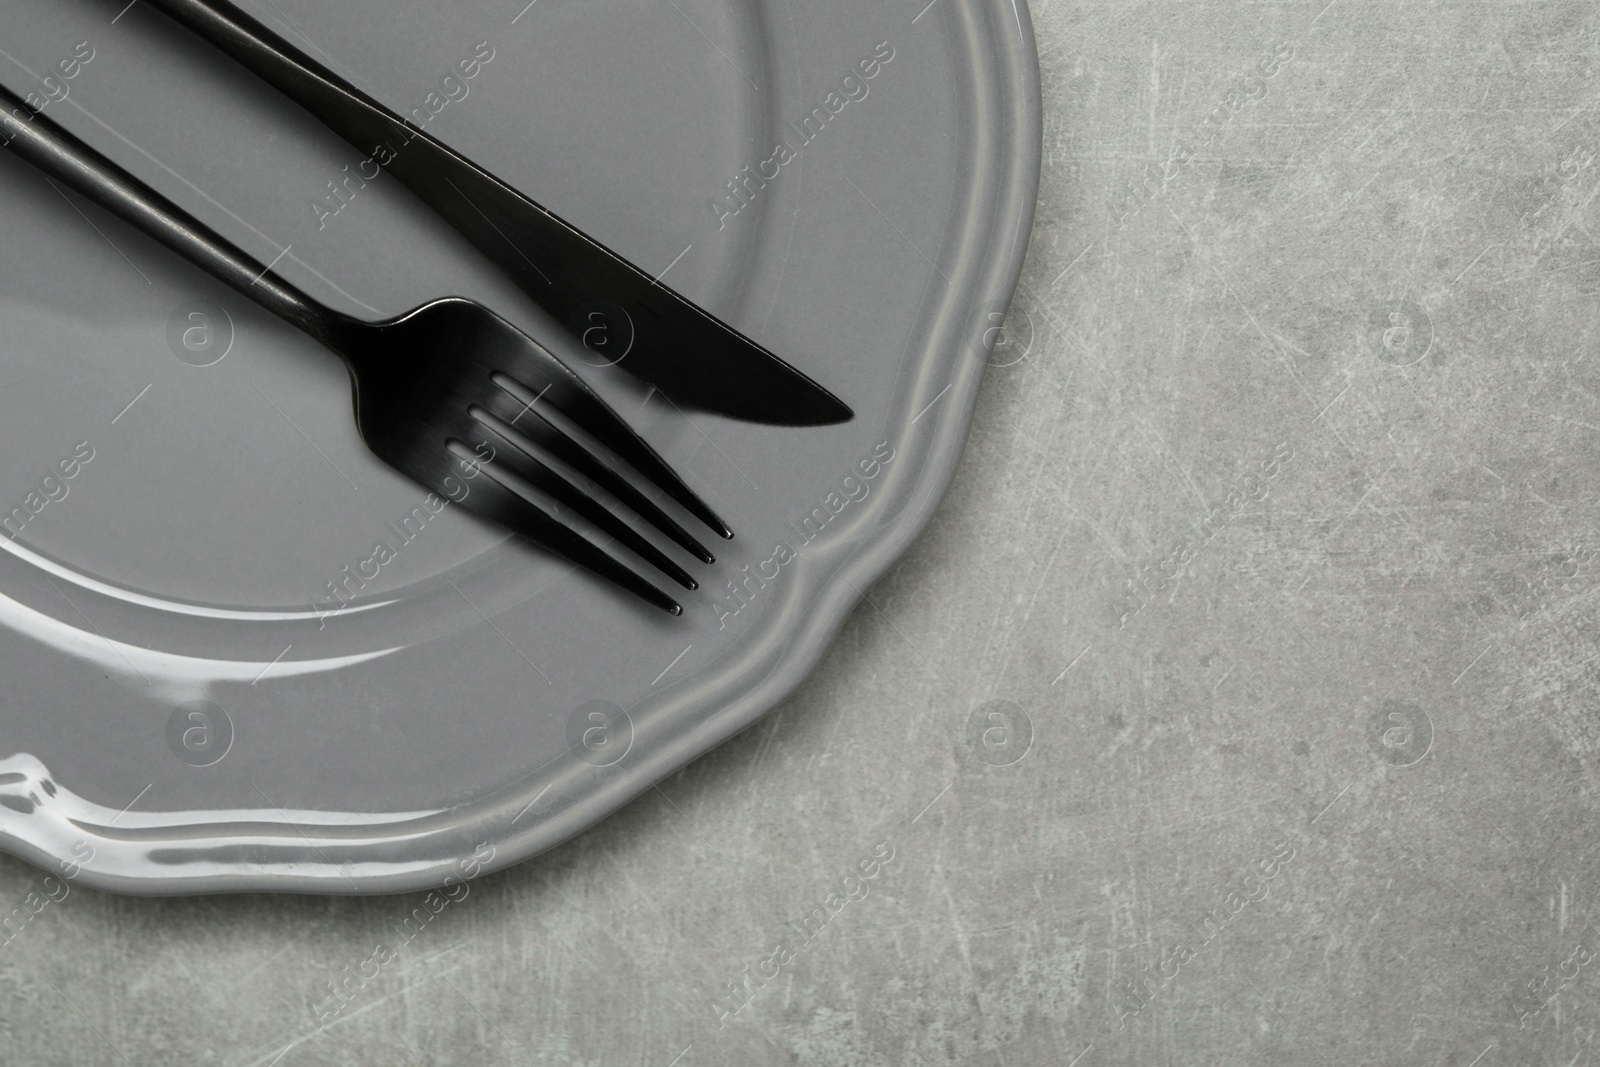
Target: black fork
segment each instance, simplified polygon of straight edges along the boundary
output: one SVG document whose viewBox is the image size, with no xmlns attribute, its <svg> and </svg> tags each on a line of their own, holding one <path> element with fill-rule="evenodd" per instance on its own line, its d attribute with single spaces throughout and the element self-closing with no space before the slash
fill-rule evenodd
<svg viewBox="0 0 1600 1067">
<path fill-rule="evenodd" d="M 686 589 L 698 588 L 691 574 L 604 506 L 574 475 L 607 492 L 704 563 L 714 563 L 713 555 L 585 441 L 585 436 L 624 462 L 724 539 L 734 536 L 723 521 L 580 377 L 548 351 L 486 307 L 461 297 L 437 300 L 389 321 L 367 322 L 330 309 L 310 298 L 122 168 L 0 86 L 0 144 L 315 338 L 343 360 L 351 373 L 358 427 L 365 443 L 379 458 L 427 488 L 679 616 L 683 609 L 673 598 L 533 501 L 539 493 L 569 508 Z"/>
</svg>

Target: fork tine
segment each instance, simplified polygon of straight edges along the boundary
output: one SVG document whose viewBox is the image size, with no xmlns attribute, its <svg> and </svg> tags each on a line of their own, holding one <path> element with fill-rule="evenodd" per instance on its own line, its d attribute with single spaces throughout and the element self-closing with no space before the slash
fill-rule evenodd
<svg viewBox="0 0 1600 1067">
<path fill-rule="evenodd" d="M 637 435 L 581 377 L 542 348 L 543 360 L 523 360 L 515 373 L 507 372 L 506 377 L 530 393 L 546 397 L 552 406 L 662 489 L 724 539 L 733 539 L 733 533 L 722 520 L 677 474 L 647 442 Z M 539 378 L 537 388 L 528 382 L 528 378 Z"/>
<path fill-rule="evenodd" d="M 603 550 L 500 481 L 491 464 L 480 466 L 485 478 L 475 482 L 470 493 L 461 502 L 461 506 L 520 535 L 536 545 L 596 574 L 669 614 L 680 617 L 684 610 L 673 598 Z"/>
<path fill-rule="evenodd" d="M 531 453 L 529 445 L 543 449 L 599 485 L 704 563 L 710 565 L 716 562 L 715 556 L 664 511 L 608 465 L 599 460 L 558 426 L 543 417 L 536 405 L 524 402 L 502 384 L 504 375 L 492 376 L 499 388 L 483 411 L 500 425 L 489 424 L 498 433 L 506 437 L 508 432 L 518 436 L 511 438 L 522 451 Z M 474 408 L 468 413 L 478 419 Z M 535 415 L 535 419 L 525 419 L 528 414 Z"/>
<path fill-rule="evenodd" d="M 686 589 L 693 591 L 699 588 L 697 580 L 649 541 L 578 487 L 534 456 L 523 451 L 515 440 L 500 433 L 491 425 L 480 424 L 485 436 L 492 436 L 496 445 L 493 450 L 494 458 L 487 463 L 489 470 L 498 464 L 507 472 L 575 511 Z M 473 448 L 478 442 L 471 442 L 466 447 Z"/>
</svg>

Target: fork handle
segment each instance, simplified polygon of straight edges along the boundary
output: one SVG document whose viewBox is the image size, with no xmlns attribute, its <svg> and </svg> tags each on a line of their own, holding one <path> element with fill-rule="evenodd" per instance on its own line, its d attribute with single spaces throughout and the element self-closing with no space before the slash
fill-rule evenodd
<svg viewBox="0 0 1600 1067">
<path fill-rule="evenodd" d="M 307 296 L 186 211 L 43 114 L 34 112 L 23 99 L 6 87 L 0 85 L 0 144 L 54 178 L 330 347 L 344 334 L 343 326 L 351 320 Z"/>
</svg>

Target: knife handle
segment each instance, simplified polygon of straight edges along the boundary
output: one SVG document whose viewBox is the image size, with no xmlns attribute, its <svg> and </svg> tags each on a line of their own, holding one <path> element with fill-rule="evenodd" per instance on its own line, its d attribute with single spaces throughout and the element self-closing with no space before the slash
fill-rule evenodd
<svg viewBox="0 0 1600 1067">
<path fill-rule="evenodd" d="M 165 14 L 247 68 L 272 87 L 295 101 L 362 153 L 373 151 L 374 146 L 399 136 L 406 141 L 428 137 L 419 127 L 397 114 L 227 0 L 146 0 L 148 5 Z"/>
<path fill-rule="evenodd" d="M 37 113 L 10 89 L 0 85 L 0 144 L 44 172 L 279 316 L 322 341 L 337 334 L 341 316 L 296 289 L 259 262 L 154 189 L 43 114 Z"/>
<path fill-rule="evenodd" d="M 477 167 L 422 131 L 420 126 L 376 101 L 325 64 L 315 60 L 229 0 L 145 0 L 153 8 L 205 40 L 306 110 L 364 155 L 391 141 L 428 141 L 431 148 L 459 158 L 453 161 L 478 171 Z"/>
<path fill-rule="evenodd" d="M 482 249 L 511 247 L 516 254 L 490 257 L 541 302 L 558 322 L 566 322 L 565 310 L 579 301 L 562 267 L 578 262 L 591 246 L 648 280 L 642 273 L 495 176 L 391 110 L 227 0 L 145 0 L 149 4 L 241 64 L 272 87 L 293 100 L 359 152 L 366 154 Z M 509 202 L 542 224 L 535 233 L 513 225 L 514 237 L 487 215 L 481 201 Z"/>
</svg>

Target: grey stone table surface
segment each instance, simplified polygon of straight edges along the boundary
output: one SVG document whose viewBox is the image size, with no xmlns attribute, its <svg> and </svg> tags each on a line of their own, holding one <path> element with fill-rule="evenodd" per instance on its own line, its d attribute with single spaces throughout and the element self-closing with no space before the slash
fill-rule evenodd
<svg viewBox="0 0 1600 1067">
<path fill-rule="evenodd" d="M 1046 119 L 1043 188 L 1029 262 L 952 490 L 920 544 L 865 598 L 815 677 L 764 722 L 565 846 L 431 905 L 424 897 L 125 899 L 76 888 L 0 951 L 0 1061 L 9 1064 L 905 1064 L 1297 1064 L 1578 1065 L 1595 1062 L 1600 937 L 1592 812 L 1600 782 L 1597 675 L 1600 382 L 1596 192 L 1600 192 L 1600 8 L 1575 0 L 1475 3 L 1280 0 L 1108 3 L 1035 2 Z M 318 1027 L 329 983 L 376 971 L 343 1013 Z M 38 885 L 37 870 L 0 858 L 0 901 L 20 901 Z M 372 956 L 419 908 L 427 923 L 380 967 Z"/>
</svg>

